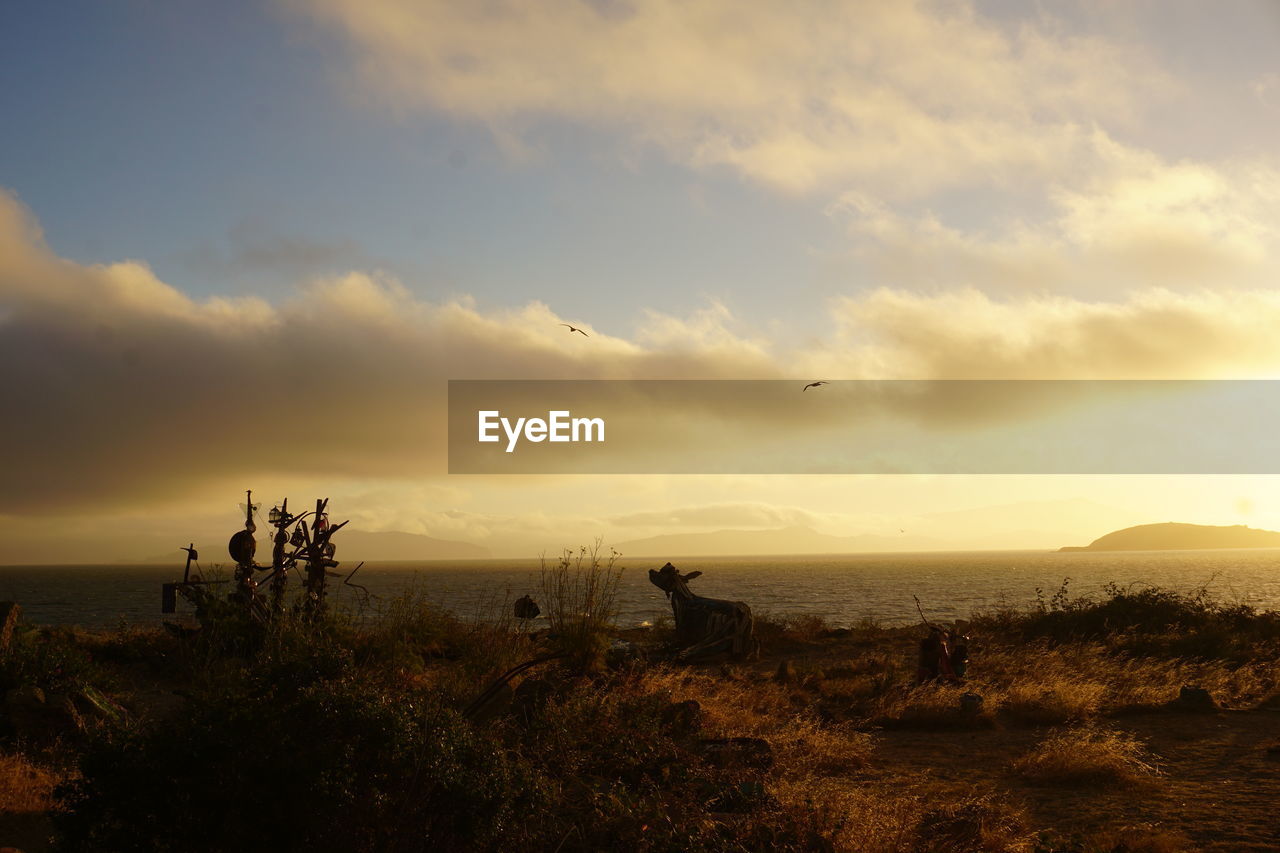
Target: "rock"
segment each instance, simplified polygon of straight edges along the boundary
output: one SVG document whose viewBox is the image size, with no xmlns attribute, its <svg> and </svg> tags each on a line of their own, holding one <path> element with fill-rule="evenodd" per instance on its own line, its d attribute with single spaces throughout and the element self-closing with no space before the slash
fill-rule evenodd
<svg viewBox="0 0 1280 853">
<path fill-rule="evenodd" d="M 959 706 L 961 713 L 968 715 L 976 715 L 982 708 L 984 700 L 981 695 L 971 692 L 966 692 L 959 697 Z"/>
<path fill-rule="evenodd" d="M 513 606 L 513 614 L 517 619 L 528 620 L 536 618 L 540 613 L 540 607 L 532 597 L 527 594 L 515 602 Z"/>
<path fill-rule="evenodd" d="M 721 739 L 707 739 L 700 741 L 699 746 L 704 756 L 712 765 L 723 768 L 735 767 L 740 768 L 767 769 L 773 766 L 774 758 L 771 745 L 765 739 L 748 737 L 736 737 Z"/>
<path fill-rule="evenodd" d="M 11 645 L 13 633 L 20 618 L 21 612 L 20 606 L 14 602 L 0 602 L 0 655 L 6 654 Z"/>
<path fill-rule="evenodd" d="M 1194 686 L 1185 685 L 1180 688 L 1178 699 L 1171 701 L 1168 705 L 1177 710 L 1192 712 L 1215 712 L 1220 709 L 1207 689 Z"/>
</svg>

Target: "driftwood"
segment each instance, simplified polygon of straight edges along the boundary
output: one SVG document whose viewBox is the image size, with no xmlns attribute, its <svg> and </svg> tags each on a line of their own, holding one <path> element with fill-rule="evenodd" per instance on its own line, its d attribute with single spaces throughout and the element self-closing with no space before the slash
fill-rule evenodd
<svg viewBox="0 0 1280 853">
<path fill-rule="evenodd" d="M 537 657 L 513 667 L 502 674 L 463 709 L 461 713 L 464 718 L 477 722 L 487 721 L 501 713 L 511 702 L 514 696 L 510 683 L 511 679 L 540 664 L 565 657 L 565 654 L 556 653 Z"/>
<path fill-rule="evenodd" d="M 659 570 L 649 570 L 649 580 L 667 594 L 672 606 L 676 627 L 675 635 L 676 644 L 681 647 L 676 659 L 689 660 L 725 653 L 736 659 L 758 657 L 759 644 L 754 635 L 754 623 L 749 606 L 744 603 L 701 597 L 692 593 L 687 583 L 703 574 L 697 571 L 682 575 L 670 562 Z"/>
<path fill-rule="evenodd" d="M 260 506 L 252 502 L 252 492 L 246 492 L 243 528 L 232 535 L 228 543 L 228 553 L 235 562 L 234 587 L 228 599 L 244 608 L 253 620 L 265 624 L 284 609 L 287 583 L 291 572 L 299 567 L 305 571 L 304 594 L 299 608 L 306 619 L 317 620 L 325 613 L 328 578 L 344 576 L 332 570 L 340 564 L 334 558 L 335 546 L 331 539 L 349 522 L 329 523 L 327 498 L 316 500 L 314 511 L 292 514 L 286 500 L 270 511 L 267 522 L 275 531 L 272 537 L 271 565 L 262 566 L 255 561 L 257 550 L 255 514 Z M 192 566 L 199 558 L 193 544 L 181 549 L 188 555 L 182 581 L 165 584 L 162 589 L 162 612 L 175 613 L 178 595 L 195 604 L 198 619 L 217 598 L 204 586 L 222 582 L 192 575 Z M 344 583 L 368 594 L 364 587 L 350 581 L 362 564 L 345 576 Z M 269 599 L 263 592 L 263 587 L 269 588 Z"/>
</svg>

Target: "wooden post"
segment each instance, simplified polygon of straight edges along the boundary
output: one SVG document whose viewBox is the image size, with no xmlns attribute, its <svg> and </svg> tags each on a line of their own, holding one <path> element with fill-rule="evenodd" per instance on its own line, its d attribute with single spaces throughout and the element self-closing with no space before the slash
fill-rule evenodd
<svg viewBox="0 0 1280 853">
<path fill-rule="evenodd" d="M 329 537 L 329 525 L 324 515 L 328 499 L 317 499 L 307 552 L 307 578 L 306 585 L 308 596 L 308 607 L 311 617 L 318 619 L 324 611 L 326 590 L 326 558 L 323 547 Z"/>
</svg>

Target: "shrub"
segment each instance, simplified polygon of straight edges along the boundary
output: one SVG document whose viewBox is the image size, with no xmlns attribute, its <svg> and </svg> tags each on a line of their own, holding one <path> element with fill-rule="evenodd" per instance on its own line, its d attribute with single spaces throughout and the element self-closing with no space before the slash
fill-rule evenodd
<svg viewBox="0 0 1280 853">
<path fill-rule="evenodd" d="M 1103 641 L 1127 653 L 1243 662 L 1280 651 L 1280 613 L 1270 611 L 1259 612 L 1249 605 L 1220 602 L 1203 586 L 1188 593 L 1151 586 L 1107 584 L 1102 597 L 1070 596 L 1068 579 L 1047 599 L 1038 588 L 1036 602 L 1030 611 L 1019 616 L 1005 609 L 977 616 L 974 625 L 987 630 L 1021 633 L 1027 639 L 1046 639 L 1053 642 Z"/>
<path fill-rule="evenodd" d="M 611 549 L 608 556 L 603 556 L 601 543 L 598 539 L 591 547 L 582 546 L 576 553 L 566 549 L 555 564 L 542 559 L 540 581 L 543 609 L 549 621 L 555 650 L 568 658 L 570 666 L 580 671 L 596 670 L 601 666 L 609 641 L 609 632 L 616 617 L 616 595 L 622 569 L 615 567 L 619 554 Z"/>
<path fill-rule="evenodd" d="M 772 644 L 779 640 L 790 640 L 805 643 L 813 642 L 822 636 L 824 632 L 830 630 L 831 626 L 824 617 L 813 614 L 777 614 L 764 611 L 753 614 L 755 634 L 760 638 L 762 643 Z"/>
<path fill-rule="evenodd" d="M 1089 726 L 1058 730 L 1030 751 L 1013 762 L 1012 769 L 1020 775 L 1036 781 L 1062 784 L 1093 783 L 1130 784 L 1149 778 L 1158 772 L 1143 744 L 1137 738 L 1122 732 Z"/>
<path fill-rule="evenodd" d="M 1027 832 L 1026 818 L 1022 812 L 990 795 L 968 797 L 961 800 L 936 806 L 923 813 L 915 831 L 920 850 L 944 850 L 950 853 L 985 853 L 989 851 L 1020 850 Z"/>
<path fill-rule="evenodd" d="M 0 692 L 24 685 L 36 686 L 48 693 L 72 692 L 87 685 L 104 684 L 110 680 L 106 673 L 97 665 L 89 651 L 78 640 L 73 628 L 31 628 L 15 633 L 9 651 L 0 658 Z"/>
<path fill-rule="evenodd" d="M 69 812 L 58 819 L 65 850 L 383 850 L 456 849 L 507 833 L 520 805 L 533 806 L 524 768 L 456 715 L 424 696 L 387 696 L 350 679 L 282 689 L 208 696 L 185 715 L 146 731 L 105 738 L 87 751 L 81 762 L 82 777 L 62 790 Z"/>
</svg>

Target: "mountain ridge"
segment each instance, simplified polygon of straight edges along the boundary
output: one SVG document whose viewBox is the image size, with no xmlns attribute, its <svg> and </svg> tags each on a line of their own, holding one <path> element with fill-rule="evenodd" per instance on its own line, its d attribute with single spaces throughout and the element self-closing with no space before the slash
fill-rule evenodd
<svg viewBox="0 0 1280 853">
<path fill-rule="evenodd" d="M 1171 522 L 1139 525 L 1110 532 L 1095 540 L 1086 546 L 1063 546 L 1059 552 L 1129 551 L 1136 550 L 1192 550 L 1254 548 L 1280 548 L 1280 532 L 1252 528 L 1245 525 L 1218 526 Z"/>
</svg>

